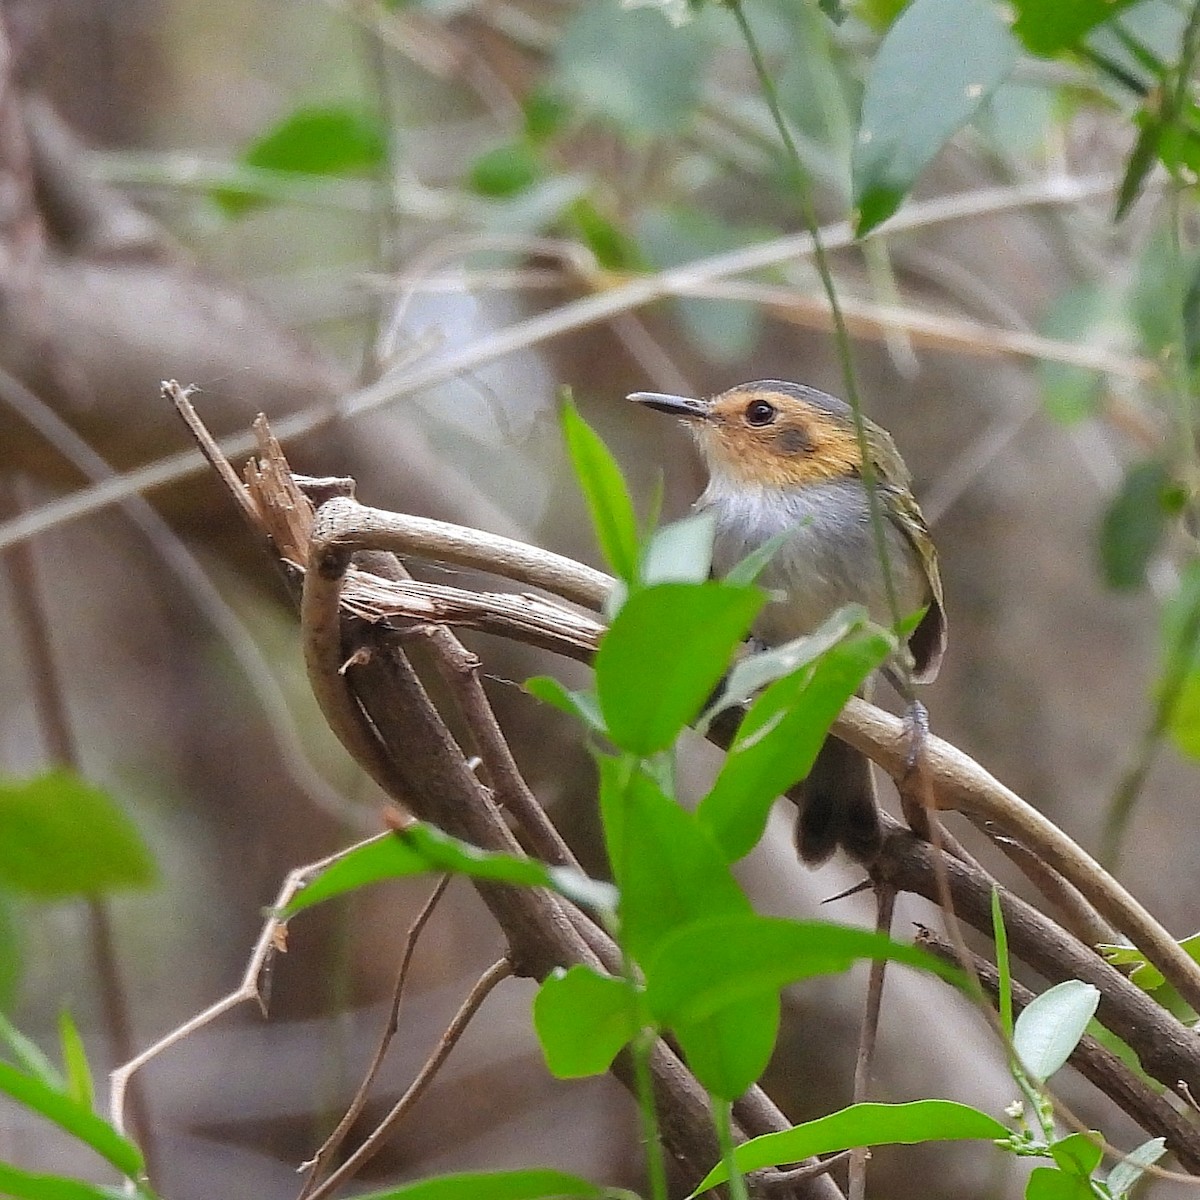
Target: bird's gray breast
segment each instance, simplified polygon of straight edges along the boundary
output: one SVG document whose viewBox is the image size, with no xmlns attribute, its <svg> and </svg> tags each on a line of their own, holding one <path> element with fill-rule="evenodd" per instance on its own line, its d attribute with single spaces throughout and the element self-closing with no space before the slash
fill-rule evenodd
<svg viewBox="0 0 1200 1200">
<path fill-rule="evenodd" d="M 841 606 L 854 602 L 865 604 L 874 621 L 889 626 L 892 622 L 865 489 L 858 480 L 824 482 L 787 490 L 725 486 L 713 479 L 696 505 L 716 517 L 713 570 L 719 577 L 778 533 L 788 536 L 758 578 L 764 589 L 783 594 L 769 602 L 755 625 L 755 635 L 772 645 L 810 632 Z M 885 514 L 884 527 L 890 571 L 901 618 L 908 616 L 929 602 L 929 586 L 915 552 L 904 533 Z"/>
</svg>

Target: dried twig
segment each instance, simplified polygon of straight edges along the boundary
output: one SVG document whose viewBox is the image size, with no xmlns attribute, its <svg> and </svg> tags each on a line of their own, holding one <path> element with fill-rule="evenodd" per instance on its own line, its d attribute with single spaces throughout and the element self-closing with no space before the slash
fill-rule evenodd
<svg viewBox="0 0 1200 1200">
<path fill-rule="evenodd" d="M 135 1057 L 115 1069 L 110 1076 L 110 1111 L 113 1124 L 121 1132 L 125 1132 L 125 1097 L 131 1078 L 145 1065 L 198 1030 L 210 1024 L 225 1013 L 248 1001 L 255 1001 L 265 1015 L 269 990 L 270 969 L 274 954 L 286 948 L 286 923 L 272 914 L 265 922 L 248 962 L 240 985 L 218 1001 L 176 1028 Z M 281 910 L 314 877 L 334 863 L 357 850 L 368 842 L 361 842 L 318 861 L 296 869 L 289 873 L 274 901 L 272 912 Z M 393 835 L 385 833 L 367 841 Z"/>
<path fill-rule="evenodd" d="M 317 1186 L 310 1189 L 307 1185 L 300 1195 L 307 1200 L 321 1200 L 350 1178 L 381 1149 L 385 1139 L 421 1097 L 485 1000 L 499 983 L 513 975 L 513 965 L 509 959 L 503 957 L 487 969 L 477 981 L 441 1037 L 436 1048 L 400 1099 L 365 1140 L 342 1164 Z"/>
<path fill-rule="evenodd" d="M 306 1200 L 327 1163 L 334 1156 L 366 1105 L 372 1086 L 398 1028 L 399 1010 L 411 963 L 420 935 L 448 886 L 450 876 L 444 875 L 438 881 L 412 923 L 406 936 L 388 1015 L 377 1049 L 360 1085 L 341 1119 L 310 1161 L 301 1165 L 308 1173 L 298 1200 Z"/>
</svg>

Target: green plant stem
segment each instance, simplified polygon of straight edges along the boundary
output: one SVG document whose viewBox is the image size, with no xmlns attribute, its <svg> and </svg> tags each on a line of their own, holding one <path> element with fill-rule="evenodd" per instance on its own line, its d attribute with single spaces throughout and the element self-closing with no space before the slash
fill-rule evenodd
<svg viewBox="0 0 1200 1200">
<path fill-rule="evenodd" d="M 725 1100 L 710 1095 L 714 1125 L 721 1151 L 722 1158 L 728 1177 L 729 1192 L 731 1200 L 749 1200 L 746 1182 L 736 1162 L 732 1127 L 731 1104 Z"/>
<path fill-rule="evenodd" d="M 742 0 L 728 0 L 728 6 L 733 14 L 753 65 L 760 87 L 785 150 L 785 160 L 799 199 L 804 223 L 813 241 L 814 261 L 829 303 L 834 327 L 834 339 L 848 402 L 851 407 L 862 465 L 861 477 L 867 496 L 873 534 L 893 628 L 899 628 L 901 618 L 886 540 L 885 518 L 878 492 L 878 482 L 870 453 L 860 395 L 857 387 L 850 339 L 826 251 L 819 233 L 819 226 L 806 174 L 779 102 L 778 93 L 756 37 L 745 13 Z M 911 664 L 906 655 L 900 655 L 900 673 L 906 700 L 912 701 Z"/>
<path fill-rule="evenodd" d="M 650 1052 L 657 1036 L 652 1030 L 646 1030 L 629 1046 L 633 1065 L 640 1121 L 645 1149 L 651 1200 L 668 1200 L 668 1187 L 665 1160 L 659 1132 L 657 1112 L 649 1061 Z"/>
</svg>

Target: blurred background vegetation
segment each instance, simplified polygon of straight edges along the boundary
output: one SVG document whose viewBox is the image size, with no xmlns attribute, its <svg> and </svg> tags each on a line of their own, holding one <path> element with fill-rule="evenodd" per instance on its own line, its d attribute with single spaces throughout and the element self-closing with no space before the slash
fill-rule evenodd
<svg viewBox="0 0 1200 1200">
<path fill-rule="evenodd" d="M 661 481 L 664 514 L 681 515 L 703 482 L 683 433 L 622 400 L 636 388 L 706 395 L 745 379 L 777 376 L 843 391 L 822 294 L 786 163 L 735 22 L 720 6 L 623 8 L 616 0 L 125 0 L 4 0 L 0 73 L 0 455 L 6 567 L 0 587 L 0 765 L 13 781 L 65 763 L 113 796 L 150 848 L 154 883 L 85 903 L 70 896 L 112 880 L 45 890 L 4 873 L 0 904 L 5 1009 L 38 1040 L 52 1037 L 59 1009 L 69 1007 L 100 1070 L 179 1023 L 238 981 L 261 916 L 286 871 L 377 827 L 376 798 L 326 732 L 307 693 L 290 606 L 223 494 L 200 472 L 148 493 L 170 529 L 140 509 L 108 507 L 12 544 L 24 518 L 104 474 L 72 435 L 121 471 L 188 449 L 158 381 L 199 385 L 198 409 L 218 434 L 242 433 L 256 412 L 329 417 L 287 448 L 298 470 L 355 476 L 364 502 L 456 520 L 595 558 L 553 415 L 563 382 L 624 463 L 646 512 Z M 927 168 L 910 162 L 899 217 L 856 244 L 851 169 L 866 85 L 876 117 L 938 147 L 954 130 L 935 121 L 937 68 L 880 75 L 881 45 L 903 4 L 753 0 L 746 6 L 815 193 L 868 413 L 896 434 L 942 554 L 952 651 L 927 701 L 935 727 L 1090 847 L 1114 851 L 1113 805 L 1128 807 L 1121 878 L 1179 936 L 1198 928 L 1194 818 L 1200 736 L 1199 579 L 1189 521 L 1197 462 L 1189 385 L 1200 358 L 1193 5 L 1167 0 L 1114 6 L 1031 54 L 1028 39 Z M 145 1072 L 152 1152 L 164 1194 L 282 1196 L 358 1080 L 381 1021 L 402 938 L 427 889 L 406 883 L 297 923 L 274 975 L 270 1022 L 244 1011 L 203 1032 Z M 503 986 L 368 1180 L 537 1161 L 636 1185 L 640 1159 L 632 1104 L 611 1080 L 566 1085 L 547 1076 L 529 1028 L 527 984 Z M 527 775 L 591 868 L 598 871 L 591 765 L 573 730 L 514 685 L 555 664 L 524 648 L 476 637 L 491 693 Z M 939 1094 L 1000 1106 L 1009 1088 L 981 1021 L 950 1009 L 938 1045 L 913 1047 L 929 986 L 890 980 L 876 1098 Z M 401 1090 L 501 938 L 460 880 L 422 942 L 397 1048 L 363 1127 Z M 847 1101 L 861 978 L 798 990 L 769 1085 L 796 1119 Z M 795 864 L 784 814 L 741 872 L 761 909 L 800 915 L 856 877 L 838 864 L 809 875 Z M 969 1153 L 939 1153 L 937 1178 L 908 1166 L 887 1188 L 892 1197 L 1018 1194 Z M 3 1114 L 0 1153 L 31 1168 L 88 1170 L 20 1112 Z M 935 48 L 970 72 L 996 66 L 996 47 L 968 37 L 948 7 Z M 382 378 L 396 381 L 390 402 L 340 416 L 332 402 Z M 699 786 L 715 760 L 699 743 L 684 768 Z M 151 868 L 139 858 L 115 882 L 145 885 Z M 1120 1141 L 1120 1116 L 1082 1109 Z"/>
</svg>

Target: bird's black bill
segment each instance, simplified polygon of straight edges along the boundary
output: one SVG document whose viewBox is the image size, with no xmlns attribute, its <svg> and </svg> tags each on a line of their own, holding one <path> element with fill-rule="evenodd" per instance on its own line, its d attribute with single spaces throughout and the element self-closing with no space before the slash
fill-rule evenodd
<svg viewBox="0 0 1200 1200">
<path fill-rule="evenodd" d="M 708 404 L 702 400 L 655 392 L 637 392 L 627 396 L 627 399 L 656 410 L 687 419 L 706 419 L 709 415 Z"/>
</svg>

